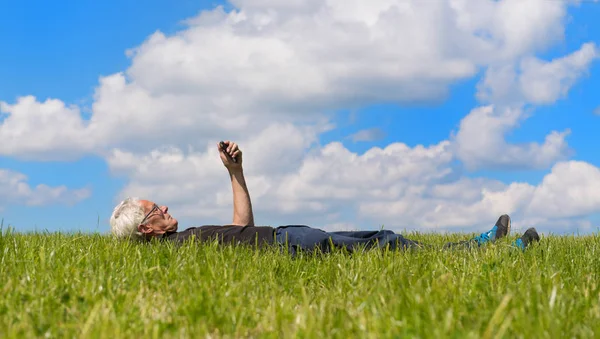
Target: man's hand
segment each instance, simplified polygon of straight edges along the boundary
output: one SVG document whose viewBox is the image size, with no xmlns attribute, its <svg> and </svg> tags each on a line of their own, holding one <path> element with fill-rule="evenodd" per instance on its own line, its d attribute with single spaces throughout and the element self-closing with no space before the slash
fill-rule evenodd
<svg viewBox="0 0 600 339">
<path fill-rule="evenodd" d="M 221 148 L 220 143 L 216 144 L 219 151 L 220 157 L 225 167 L 229 169 L 230 171 L 241 170 L 243 161 L 242 157 L 242 153 L 237 144 L 233 142 L 229 141 L 224 141 L 225 150 Z"/>
</svg>

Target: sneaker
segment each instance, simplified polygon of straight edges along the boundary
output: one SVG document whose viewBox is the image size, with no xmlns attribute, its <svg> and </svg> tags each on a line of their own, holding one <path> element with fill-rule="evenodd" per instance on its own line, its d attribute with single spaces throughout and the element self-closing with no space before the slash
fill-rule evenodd
<svg viewBox="0 0 600 339">
<path fill-rule="evenodd" d="M 535 241 L 535 242 L 539 242 L 540 238 L 538 233 L 534 227 L 527 229 L 525 233 L 513 243 L 513 246 L 515 246 L 524 250 L 527 246 Z"/>
<path fill-rule="evenodd" d="M 510 217 L 506 214 L 502 215 L 502 217 L 501 215 L 495 225 L 496 229 L 496 231 L 494 235 L 494 241 L 502 238 L 507 236 L 510 232 L 511 226 L 511 221 Z"/>
<path fill-rule="evenodd" d="M 486 232 L 482 233 L 471 240 L 477 242 L 478 246 L 480 246 L 488 242 L 494 242 L 497 240 L 507 236 L 509 234 L 511 226 L 511 219 L 507 214 L 503 214 L 505 215 L 500 216 L 498 220 L 492 229 Z"/>
</svg>

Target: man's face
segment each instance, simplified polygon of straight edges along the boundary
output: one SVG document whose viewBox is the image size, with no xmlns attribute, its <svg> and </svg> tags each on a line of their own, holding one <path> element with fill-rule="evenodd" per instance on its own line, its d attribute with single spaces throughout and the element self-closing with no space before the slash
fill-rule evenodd
<svg viewBox="0 0 600 339">
<path fill-rule="evenodd" d="M 176 232 L 178 225 L 178 221 L 169 214 L 167 206 L 157 206 L 154 202 L 146 200 L 139 201 L 144 209 L 144 212 L 147 217 L 143 223 L 144 224 L 137 227 L 140 232 L 151 235 L 159 235 L 168 232 Z"/>
</svg>

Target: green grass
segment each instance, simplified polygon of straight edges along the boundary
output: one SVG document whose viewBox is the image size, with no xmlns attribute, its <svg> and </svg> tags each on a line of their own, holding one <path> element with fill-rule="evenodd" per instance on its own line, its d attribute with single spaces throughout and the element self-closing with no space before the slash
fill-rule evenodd
<svg viewBox="0 0 600 339">
<path fill-rule="evenodd" d="M 405 252 L 373 251 L 352 255 L 337 253 L 321 256 L 304 256 L 294 259 L 271 250 L 257 250 L 241 247 L 189 244 L 179 247 L 168 244 L 143 244 L 120 241 L 101 235 L 66 234 L 18 234 L 4 231 L 0 239 L 0 272 L 2 295 L 0 299 L 0 338 L 54 337 L 141 338 L 256 337 L 365 338 L 402 337 L 465 338 L 474 337 L 591 337 L 600 331 L 600 237 L 596 235 L 577 237 L 545 236 L 540 243 L 523 252 L 509 246 L 511 238 L 480 249 L 447 251 L 432 249 Z M 469 235 L 411 234 L 406 236 L 441 246 L 445 241 L 463 239 Z"/>
</svg>

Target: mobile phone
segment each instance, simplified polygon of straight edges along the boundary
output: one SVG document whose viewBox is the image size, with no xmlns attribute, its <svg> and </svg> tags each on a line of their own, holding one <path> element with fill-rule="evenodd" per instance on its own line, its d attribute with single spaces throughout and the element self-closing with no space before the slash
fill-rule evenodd
<svg viewBox="0 0 600 339">
<path fill-rule="evenodd" d="M 227 145 L 225 145 L 224 141 L 221 141 L 219 144 L 221 149 L 226 155 L 229 159 L 230 159 L 235 163 L 237 163 L 237 159 L 236 158 L 231 156 L 227 151 Z"/>
</svg>

